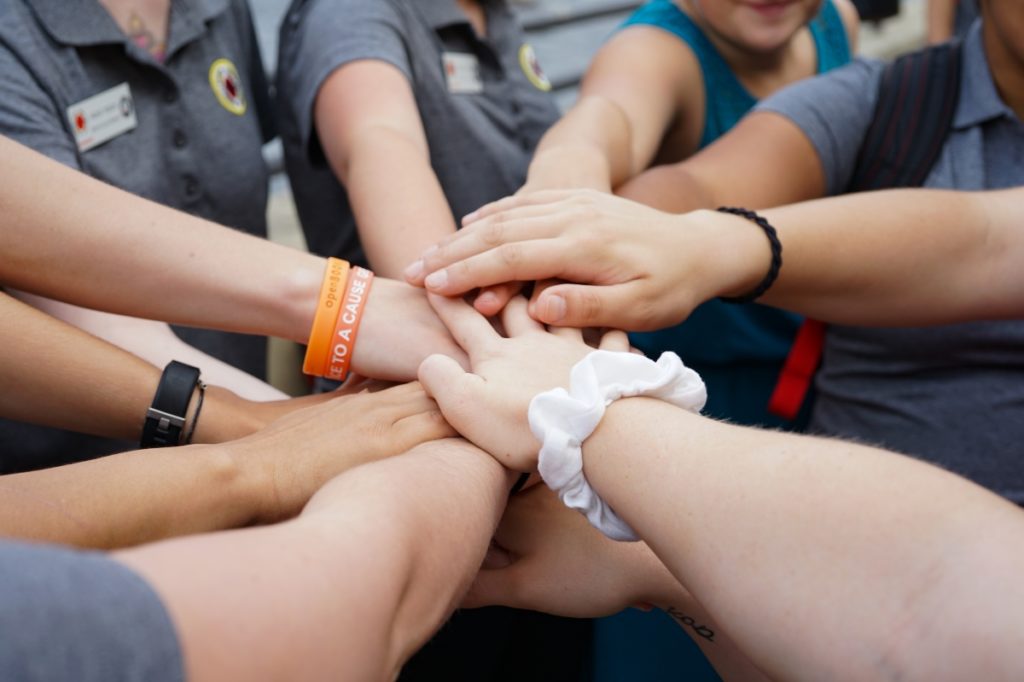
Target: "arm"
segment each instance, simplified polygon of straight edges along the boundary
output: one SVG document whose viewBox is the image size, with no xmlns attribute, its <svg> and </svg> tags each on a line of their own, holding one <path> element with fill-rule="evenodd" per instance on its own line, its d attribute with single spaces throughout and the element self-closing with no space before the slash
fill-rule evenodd
<svg viewBox="0 0 1024 682">
<path fill-rule="evenodd" d="M 776 113 L 755 111 L 745 117 L 729 132 L 693 156 L 679 163 L 652 168 L 616 189 L 621 196 L 668 212 L 679 213 L 726 204 L 747 206 L 753 208 L 782 205 L 819 197 L 825 194 L 825 178 L 817 152 L 808 137 L 790 120 Z"/>
<path fill-rule="evenodd" d="M 579 99 L 570 111 L 546 133 L 540 142 L 530 166 L 524 191 L 588 187 L 607 192 L 641 172 L 651 164 L 668 128 L 690 118 L 680 110 L 694 111 L 703 107 L 703 102 L 691 95 L 701 92 L 699 68 L 693 55 L 682 42 L 660 30 L 644 26 L 633 26 L 616 34 L 596 55 L 582 82 Z"/>
<path fill-rule="evenodd" d="M 343 395 L 289 414 L 251 436 L 217 446 L 203 445 L 130 452 L 42 470 L 0 477 L 0 535 L 95 547 L 121 547 L 171 536 L 282 520 L 295 515 L 319 486 L 346 468 L 401 452 L 422 442 L 449 435 L 450 430 L 437 415 L 435 406 L 415 383 L 372 394 Z M 225 421 L 237 429 L 232 416 L 255 421 L 251 415 L 226 412 L 220 404 L 221 392 L 210 386 L 197 436 Z M 106 385 L 117 401 L 138 403 L 123 411 L 135 417 L 131 435 L 136 437 L 157 379 L 153 376 L 146 399 L 120 385 Z M 87 384 L 71 375 L 61 376 L 71 390 Z M 90 414 L 78 406 L 65 412 L 85 418 Z M 79 357 L 89 354 L 89 343 L 76 347 Z M 106 403 L 93 390 L 88 393 L 94 403 Z M 31 401 L 32 392 L 17 397 Z"/>
<path fill-rule="evenodd" d="M 358 468 L 334 480 L 316 495 L 298 519 L 283 525 L 183 539 L 133 550 L 116 556 L 150 582 L 166 604 L 179 633 L 190 679 L 282 679 L 297 676 L 310 679 L 393 679 L 406 659 L 431 635 L 454 608 L 479 565 L 502 508 L 511 478 L 487 456 L 461 441 L 439 441 L 389 461 Z"/>
<path fill-rule="evenodd" d="M 927 0 L 926 24 L 927 28 L 926 39 L 929 44 L 936 44 L 944 42 L 952 37 L 955 21 L 956 7 L 958 0 Z"/>
<path fill-rule="evenodd" d="M 326 78 L 316 99 L 314 116 L 321 144 L 334 172 L 345 187 L 355 215 L 361 241 L 372 267 L 383 276 L 395 277 L 424 249 L 456 230 L 456 224 L 440 184 L 432 168 L 426 137 L 409 81 L 398 68 L 381 61 L 361 60 L 345 64 Z"/>
<path fill-rule="evenodd" d="M 851 443 L 745 428 L 716 422 L 649 398 L 628 398 L 612 404 L 594 432 L 583 444 L 583 473 L 594 489 L 645 541 L 681 584 L 686 586 L 757 667 L 775 679 L 883 679 L 958 680 L 975 675 L 1013 680 L 1024 674 L 1019 634 L 1024 626 L 1024 586 L 1017 570 L 1024 557 L 1024 515 L 1018 507 L 951 473 L 907 457 Z M 525 419 L 530 401 L 539 391 L 564 385 L 577 353 L 587 353 L 581 341 L 546 333 L 519 309 L 504 313 L 511 338 L 502 338 L 462 301 L 434 299 L 434 304 L 468 350 L 474 374 L 465 373 L 449 360 L 435 355 L 421 367 L 421 378 L 452 426 L 511 466 L 526 470 L 536 467 L 538 446 Z"/>
<path fill-rule="evenodd" d="M 574 326 L 610 326 L 633 330 L 656 329 L 683 320 L 696 305 L 719 295 L 734 295 L 750 290 L 763 278 L 771 259 L 764 233 L 743 218 L 707 211 L 671 216 L 625 200 L 594 193 L 566 192 L 510 198 L 482 210 L 469 226 L 424 257 L 411 281 L 448 296 L 501 281 L 558 278 L 570 283 L 547 288 L 531 302 L 531 313 L 544 323 Z M 871 325 L 917 325 L 1019 316 L 1022 308 L 1024 243 L 1014 213 L 1024 194 L 1020 188 L 984 193 L 912 189 L 865 193 L 825 199 L 760 212 L 778 229 L 784 263 L 778 280 L 760 301 L 835 323 Z"/>
<path fill-rule="evenodd" d="M 121 348 L 158 367 L 163 367 L 173 359 L 201 368 L 205 382 L 222 386 L 245 398 L 261 401 L 287 399 L 287 395 L 269 384 L 221 360 L 209 355 L 180 339 L 166 323 L 118 315 L 91 310 L 32 295 L 15 292 L 17 297 L 40 310 Z"/>
<path fill-rule="evenodd" d="M 275 336 L 305 343 L 312 320 L 325 263 L 323 259 L 168 209 L 81 175 L 6 139 L 0 138 L 0 213 L 4 218 L 0 235 L 0 282 L 15 288 L 91 308 L 180 324 Z M 379 378 L 408 380 L 429 350 L 461 354 L 430 309 L 421 293 L 382 277 L 373 283 L 353 361 L 355 372 Z M 61 187 L 61 201 L 54 201 L 50 191 L 54 187 Z"/>
<path fill-rule="evenodd" d="M 565 506 L 546 486 L 537 485 L 511 498 L 495 535 L 496 548 L 491 551 L 463 603 L 464 608 L 497 605 L 541 611 L 561 616 L 594 618 L 614 614 L 630 606 L 664 609 L 699 646 L 724 680 L 753 681 L 767 679 L 743 655 L 708 615 L 706 611 L 672 575 L 644 542 L 622 543 L 612 541 L 590 526 L 583 516 Z"/>
</svg>

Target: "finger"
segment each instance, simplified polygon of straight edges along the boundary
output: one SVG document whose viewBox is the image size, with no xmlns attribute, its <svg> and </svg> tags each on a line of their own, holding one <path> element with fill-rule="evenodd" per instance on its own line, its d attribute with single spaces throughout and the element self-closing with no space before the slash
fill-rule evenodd
<svg viewBox="0 0 1024 682">
<path fill-rule="evenodd" d="M 465 228 L 443 239 L 436 245 L 423 252 L 418 260 L 410 264 L 403 272 L 405 279 L 411 284 L 422 286 L 426 277 L 435 271 L 451 264 L 509 243 L 528 241 L 558 236 L 572 225 L 572 214 L 555 205 L 539 207 L 529 207 L 503 213 Z"/>
<path fill-rule="evenodd" d="M 620 330 L 612 330 L 604 333 L 600 340 L 598 345 L 599 349 L 620 352 L 628 352 L 630 349 L 629 339 L 627 334 Z"/>
<path fill-rule="evenodd" d="M 578 342 L 583 342 L 583 330 L 575 327 L 556 327 L 558 326 L 549 328 L 550 333 L 568 340 Z"/>
<path fill-rule="evenodd" d="M 447 421 L 438 407 L 434 405 L 432 410 L 424 410 L 398 420 L 393 424 L 389 435 L 398 439 L 406 444 L 402 450 L 406 450 L 424 442 L 453 437 L 458 435 L 454 428 Z"/>
<path fill-rule="evenodd" d="M 548 204 L 564 200 L 570 196 L 571 192 L 567 190 L 547 190 L 518 195 L 513 195 L 485 205 L 473 212 L 463 217 L 461 223 L 464 228 L 480 220 L 508 210 L 531 205 Z"/>
<path fill-rule="evenodd" d="M 474 308 L 487 317 L 492 317 L 500 313 L 508 302 L 522 290 L 523 282 L 509 282 L 484 288 L 477 296 L 473 303 Z"/>
<path fill-rule="evenodd" d="M 460 299 L 449 298 L 429 293 L 428 298 L 430 304 L 460 347 L 472 357 L 476 353 L 483 352 L 489 345 L 501 338 L 487 320 L 464 301 Z"/>
<path fill-rule="evenodd" d="M 463 370 L 455 360 L 443 355 L 436 354 L 428 357 L 420 365 L 418 374 L 421 383 L 429 395 L 434 399 L 445 418 L 451 426 L 464 435 L 473 428 L 474 407 L 478 410 L 484 399 L 483 392 L 483 383 L 480 378 Z"/>
<path fill-rule="evenodd" d="M 651 329 L 652 320 L 647 318 L 648 314 L 636 304 L 640 297 L 639 287 L 634 281 L 621 284 L 605 285 L 561 284 L 547 288 L 536 297 L 532 304 L 532 316 L 539 321 L 551 326 L 592 327 L 610 327 L 637 330 Z"/>
<path fill-rule="evenodd" d="M 531 331 L 543 331 L 544 327 L 530 317 L 527 311 L 527 303 L 524 297 L 516 296 L 505 306 L 501 316 L 502 323 L 509 337 L 518 336 Z"/>
</svg>

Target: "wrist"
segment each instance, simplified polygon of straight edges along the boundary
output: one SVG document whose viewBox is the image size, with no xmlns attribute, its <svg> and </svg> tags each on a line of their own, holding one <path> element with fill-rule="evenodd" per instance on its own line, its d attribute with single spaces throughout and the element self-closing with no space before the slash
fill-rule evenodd
<svg viewBox="0 0 1024 682">
<path fill-rule="evenodd" d="M 217 490 L 217 499 L 222 501 L 225 509 L 230 509 L 232 518 L 231 526 L 237 527 L 280 520 L 280 516 L 274 513 L 269 504 L 274 498 L 274 492 L 265 469 L 256 458 L 250 457 L 233 443 L 192 445 L 181 450 L 181 456 L 187 456 L 197 464 L 196 470 L 209 482 L 210 490 Z"/>
<path fill-rule="evenodd" d="M 292 269 L 284 279 L 276 293 L 272 304 L 278 308 L 269 312 L 281 320 L 280 336 L 303 344 L 307 342 L 317 307 L 326 259 L 310 255 L 301 265 Z"/>
<path fill-rule="evenodd" d="M 221 443 L 246 436 L 259 430 L 267 424 L 261 414 L 260 403 L 247 400 L 227 389 L 216 386 L 207 386 L 203 409 L 194 428 L 193 443 Z"/>
<path fill-rule="evenodd" d="M 706 256 L 699 261 L 703 266 L 700 279 L 708 283 L 708 290 L 705 301 L 717 297 L 729 297 L 742 295 L 754 289 L 762 280 L 772 261 L 771 247 L 763 232 L 744 217 L 710 210 L 700 210 L 683 216 L 684 220 L 692 218 L 698 220 L 704 235 L 703 242 L 707 245 Z"/>
</svg>

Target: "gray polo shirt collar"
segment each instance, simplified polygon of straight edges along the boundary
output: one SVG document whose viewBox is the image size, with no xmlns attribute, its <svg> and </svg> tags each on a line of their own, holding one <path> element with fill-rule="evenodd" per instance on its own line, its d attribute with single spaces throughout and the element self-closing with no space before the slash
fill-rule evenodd
<svg viewBox="0 0 1024 682">
<path fill-rule="evenodd" d="M 973 127 L 987 121 L 1005 116 L 1015 119 L 1015 114 L 1002 100 L 997 91 L 987 60 L 982 37 L 981 19 L 977 19 L 969 30 L 963 41 L 962 66 L 959 101 L 953 123 L 953 129 L 961 130 Z"/>
<path fill-rule="evenodd" d="M 126 43 L 126 37 L 103 6 L 96 0 L 28 0 L 44 29 L 58 42 L 71 46 L 87 46 Z M 168 58 L 180 47 L 194 40 L 203 33 L 206 22 L 227 10 L 229 0 L 173 0 L 171 7 L 171 21 L 167 51 Z"/>
</svg>

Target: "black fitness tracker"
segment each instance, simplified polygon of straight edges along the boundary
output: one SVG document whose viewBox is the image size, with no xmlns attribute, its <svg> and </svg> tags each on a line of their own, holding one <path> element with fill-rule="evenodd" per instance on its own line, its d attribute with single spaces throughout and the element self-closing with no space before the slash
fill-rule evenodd
<svg viewBox="0 0 1024 682">
<path fill-rule="evenodd" d="M 185 426 L 187 411 L 200 377 L 200 370 L 195 367 L 172 360 L 164 369 L 151 405 L 147 410 L 140 444 L 141 448 L 176 446 L 180 443 L 182 432 Z"/>
</svg>

